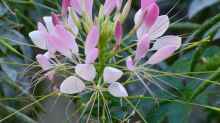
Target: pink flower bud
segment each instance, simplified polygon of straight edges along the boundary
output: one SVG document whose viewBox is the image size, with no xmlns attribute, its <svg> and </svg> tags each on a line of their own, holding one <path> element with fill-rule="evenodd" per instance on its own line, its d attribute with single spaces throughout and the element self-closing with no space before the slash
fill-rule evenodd
<svg viewBox="0 0 220 123">
<path fill-rule="evenodd" d="M 141 8 L 143 9 L 148 8 L 151 4 L 156 2 L 156 0 L 141 0 Z"/>
<path fill-rule="evenodd" d="M 157 4 L 156 3 L 152 3 L 154 4 L 151 4 L 147 10 L 146 10 L 144 18 L 144 22 L 147 27 L 151 27 L 156 21 L 159 15 L 160 10 Z"/>
<path fill-rule="evenodd" d="M 123 28 L 121 23 L 119 22 L 121 21 L 117 21 L 115 29 L 115 36 L 116 42 L 116 46 L 119 46 L 121 42 L 123 33 Z"/>
<path fill-rule="evenodd" d="M 66 15 L 68 10 L 68 7 L 70 7 L 70 0 L 62 0 L 62 16 Z"/>
</svg>

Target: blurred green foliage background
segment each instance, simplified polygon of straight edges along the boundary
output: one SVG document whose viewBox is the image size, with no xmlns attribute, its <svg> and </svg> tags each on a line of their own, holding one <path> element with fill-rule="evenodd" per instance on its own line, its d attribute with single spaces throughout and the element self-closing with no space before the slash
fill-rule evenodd
<svg viewBox="0 0 220 123">
<path fill-rule="evenodd" d="M 141 100 L 139 106 L 137 107 L 149 123 L 220 123 L 220 93 L 219 89 L 220 73 L 220 49 L 219 45 L 220 35 L 220 0 L 158 0 L 162 14 L 168 14 L 172 23 L 170 28 L 167 34 L 177 34 L 183 36 L 185 44 L 197 44 L 195 45 L 186 45 L 185 49 L 169 59 L 167 62 L 159 65 L 160 70 L 176 73 L 173 77 L 160 77 L 174 86 L 178 92 L 178 97 L 172 98 L 163 94 L 163 92 L 155 90 L 161 99 L 156 105 L 153 100 L 145 99 Z M 34 48 L 27 34 L 36 28 L 37 21 L 41 21 L 43 16 L 49 15 L 52 12 L 60 12 L 60 0 L 0 0 L 0 122 L 7 123 L 37 123 L 39 119 L 38 114 L 47 112 L 37 100 L 42 98 L 40 97 L 45 94 L 47 90 L 43 88 L 41 84 L 36 87 L 33 85 L 32 78 L 37 69 L 30 69 L 30 65 L 35 61 L 34 55 L 40 51 Z M 139 0 L 133 0 L 133 8 L 130 13 L 129 19 L 126 23 L 126 27 L 125 31 L 127 31 L 133 23 L 133 16 L 139 7 Z M 121 109 L 113 112 L 114 119 L 121 119 L 126 110 L 120 108 L 116 101 L 112 109 Z M 95 0 L 96 7 L 104 0 Z M 132 121 L 132 123 L 140 119 L 137 115 Z M 131 91 L 136 89 L 129 86 Z M 30 106 L 31 102 L 36 105 Z M 138 101 L 135 99 L 134 104 Z M 25 106 L 25 110 L 21 109 Z"/>
</svg>

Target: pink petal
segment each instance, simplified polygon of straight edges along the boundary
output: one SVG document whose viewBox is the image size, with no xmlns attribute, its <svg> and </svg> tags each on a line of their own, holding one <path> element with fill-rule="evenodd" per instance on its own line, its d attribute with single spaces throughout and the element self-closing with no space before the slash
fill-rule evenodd
<svg viewBox="0 0 220 123">
<path fill-rule="evenodd" d="M 144 18 L 145 11 L 144 11 L 141 9 L 139 9 L 136 13 L 134 19 L 135 25 L 138 25 L 142 23 Z"/>
<path fill-rule="evenodd" d="M 69 6 L 70 8 L 70 0 L 62 0 L 62 14 L 63 16 L 67 14 L 68 8 Z"/>
<path fill-rule="evenodd" d="M 171 35 L 169 36 L 165 36 L 158 39 L 156 41 L 151 49 L 152 50 L 157 50 L 163 47 L 170 46 L 168 45 L 176 46 L 176 50 L 180 48 L 182 43 L 182 41 L 181 37 L 177 36 L 173 36 Z"/>
<path fill-rule="evenodd" d="M 88 14 L 91 18 L 92 17 L 93 3 L 94 0 L 85 0 L 84 3 L 85 1 L 84 5 L 85 3 L 85 9 L 87 10 L 85 10 Z"/>
<path fill-rule="evenodd" d="M 50 70 L 52 68 L 52 64 L 50 63 L 50 59 L 47 53 L 43 54 L 45 55 L 39 54 L 36 56 L 37 61 L 40 65 L 44 71 Z"/>
<path fill-rule="evenodd" d="M 117 82 L 112 82 L 108 88 L 109 93 L 116 97 L 127 97 L 128 95 L 128 94 L 124 86 L 121 84 Z"/>
<path fill-rule="evenodd" d="M 99 28 L 95 25 L 96 26 L 93 26 L 87 36 L 85 43 L 85 54 L 89 54 L 87 53 L 92 49 L 96 47 L 99 41 L 99 36 L 100 36 L 99 32 Z"/>
<path fill-rule="evenodd" d="M 126 61 L 126 65 L 128 69 L 128 70 L 133 71 L 135 70 L 135 65 L 131 57 L 129 56 Z"/>
<path fill-rule="evenodd" d="M 94 65 L 90 64 L 77 64 L 75 68 L 75 73 L 83 79 L 89 81 L 93 81 L 95 79 L 96 73 L 96 69 L 95 69 Z"/>
<path fill-rule="evenodd" d="M 146 12 L 146 15 L 144 17 L 144 23 L 145 23 L 147 27 L 151 27 L 155 22 L 157 19 L 159 15 L 159 10 L 160 12 L 158 5 L 155 3 L 154 3 L 150 5 Z"/>
<path fill-rule="evenodd" d="M 156 64 L 157 64 L 165 60 L 171 56 L 176 50 L 176 46 L 169 45 L 171 46 L 167 46 L 160 49 L 152 56 L 151 55 L 150 59 L 145 63 L 153 65 Z"/>
<path fill-rule="evenodd" d="M 36 46 L 41 49 L 42 49 L 46 50 L 47 48 L 47 41 L 46 40 L 40 31 L 33 31 L 29 33 L 29 36 L 34 44 Z"/>
<path fill-rule="evenodd" d="M 122 38 L 123 32 L 123 28 L 121 23 L 119 22 L 121 21 L 117 21 L 115 29 L 115 33 L 116 45 L 120 45 Z"/>
<path fill-rule="evenodd" d="M 81 6 L 82 8 L 81 1 L 82 0 L 70 0 L 70 3 L 72 7 L 77 13 L 81 15 L 82 11 L 80 10 L 82 10 Z"/>
<path fill-rule="evenodd" d="M 116 4 L 116 0 L 105 0 L 104 7 L 104 14 L 105 16 L 109 16 L 113 11 L 116 7 L 117 5 Z"/>
<path fill-rule="evenodd" d="M 45 44 L 41 44 L 39 45 L 44 45 L 46 50 L 47 48 L 48 50 L 48 51 L 50 55 L 51 58 L 54 58 L 54 53 L 55 55 L 56 49 L 50 44 L 49 43 L 47 37 L 47 35 L 50 33 L 48 33 L 46 28 L 45 27 L 42 23 L 38 23 L 38 30 L 40 33 L 40 37 L 41 39 L 40 40 L 44 42 L 41 42 Z M 36 42 L 35 43 L 36 45 Z"/>
<path fill-rule="evenodd" d="M 49 71 L 44 75 L 48 77 L 48 79 L 52 81 L 54 77 L 55 73 L 55 71 L 53 70 L 51 71 Z"/>
<path fill-rule="evenodd" d="M 61 39 L 60 41 L 60 38 L 53 34 L 48 34 L 47 37 L 48 42 L 55 50 L 59 52 L 63 55 L 69 58 L 72 58 L 72 53 L 70 49 L 66 48 L 64 44 L 63 44 Z"/>
<path fill-rule="evenodd" d="M 74 22 L 73 18 L 72 18 L 70 14 L 68 17 L 68 21 L 67 19 L 68 23 L 67 21 L 69 28 L 70 26 L 71 31 L 73 32 L 75 36 L 77 36 L 79 31 L 75 23 Z"/>
<path fill-rule="evenodd" d="M 66 78 L 62 83 L 60 87 L 60 89 L 61 93 L 70 94 L 80 93 L 81 92 L 85 90 L 86 88 L 85 84 L 78 78 L 74 76 L 69 76 L 71 77 Z"/>
<path fill-rule="evenodd" d="M 75 38 L 71 33 L 67 31 L 63 25 L 57 25 L 55 28 L 56 34 L 59 39 L 59 40 L 66 49 L 70 51 L 76 55 L 78 55 L 79 50 L 78 47 L 77 42 L 76 44 Z"/>
<path fill-rule="evenodd" d="M 161 15 L 163 16 L 159 16 L 153 26 L 149 29 L 148 33 L 150 37 L 151 41 L 152 40 L 158 39 L 157 38 L 162 36 L 167 30 L 169 27 L 169 23 L 170 25 L 169 19 L 167 15 Z"/>
<path fill-rule="evenodd" d="M 38 21 L 37 27 L 38 25 L 38 31 L 43 32 L 41 33 L 46 33 L 47 31 L 47 30 L 43 24 L 39 22 Z"/>
<path fill-rule="evenodd" d="M 52 13 L 51 17 L 52 15 L 52 21 L 54 25 L 57 25 L 62 23 L 59 17 L 60 16 L 54 13 Z"/>
<path fill-rule="evenodd" d="M 87 55 L 86 53 L 86 58 L 85 63 L 87 64 L 91 64 L 95 62 L 95 61 L 98 57 L 99 53 L 99 49 L 97 48 L 93 48 L 95 49 L 91 49 L 88 53 Z"/>
<path fill-rule="evenodd" d="M 104 81 L 109 83 L 114 82 L 115 82 L 121 78 L 123 74 L 124 73 L 120 70 L 112 67 L 105 67 L 103 75 L 104 79 Z"/>
<path fill-rule="evenodd" d="M 148 34 L 146 34 L 141 38 L 142 39 L 138 41 L 137 47 L 136 51 L 135 60 L 138 61 L 142 58 L 145 57 L 146 53 L 147 53 L 150 46 L 150 42 Z"/>
<path fill-rule="evenodd" d="M 138 28 L 137 33 L 137 39 L 140 40 L 145 34 L 149 34 L 148 33 L 149 28 L 144 24 L 143 24 Z"/>
<path fill-rule="evenodd" d="M 80 32 L 79 31 L 75 23 L 74 22 L 74 21 L 70 15 L 69 14 L 68 19 L 67 21 L 68 25 L 75 36 L 78 36 L 76 35 Z"/>
<path fill-rule="evenodd" d="M 151 4 L 156 3 L 156 0 L 141 0 L 141 8 L 143 9 L 148 8 Z"/>
<path fill-rule="evenodd" d="M 122 10 L 121 9 L 123 0 L 116 0 L 116 6 L 118 11 Z"/>
<path fill-rule="evenodd" d="M 48 31 L 51 32 L 52 32 L 54 28 L 53 21 L 51 16 L 47 16 L 43 17 L 43 19 L 44 21 Z"/>
</svg>

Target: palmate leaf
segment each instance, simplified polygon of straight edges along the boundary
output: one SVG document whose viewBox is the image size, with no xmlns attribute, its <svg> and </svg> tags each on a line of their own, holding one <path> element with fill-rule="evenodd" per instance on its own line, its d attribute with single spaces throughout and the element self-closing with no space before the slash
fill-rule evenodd
<svg viewBox="0 0 220 123">
<path fill-rule="evenodd" d="M 190 110 L 191 112 L 191 106 L 189 106 L 173 102 L 171 103 L 161 103 L 157 106 L 154 106 L 151 110 L 147 115 L 148 119 L 149 119 L 150 123 L 160 123 L 164 121 L 168 121 L 170 123 L 188 123 L 189 115 Z"/>
</svg>

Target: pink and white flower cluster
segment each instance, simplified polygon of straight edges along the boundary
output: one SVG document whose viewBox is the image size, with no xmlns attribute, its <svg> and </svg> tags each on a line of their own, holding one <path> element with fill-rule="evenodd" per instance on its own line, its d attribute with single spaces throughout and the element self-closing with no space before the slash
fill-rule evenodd
<svg viewBox="0 0 220 123">
<path fill-rule="evenodd" d="M 113 34 L 107 35 L 108 36 L 114 35 L 115 44 L 111 51 L 105 51 L 110 54 L 112 50 L 117 53 L 123 40 L 123 28 L 122 26 L 123 22 L 120 16 L 126 16 L 130 9 L 132 0 L 127 0 L 124 7 L 122 6 L 123 0 L 106 0 L 104 4 L 100 8 L 98 16 L 93 14 L 93 0 L 62 0 L 62 12 L 60 15 L 54 14 L 43 18 L 44 23 L 38 22 L 38 29 L 30 33 L 29 35 L 35 45 L 41 49 L 47 51 L 45 54 L 38 54 L 36 57 L 39 64 L 46 73 L 45 75 L 51 80 L 53 80 L 56 73 L 57 75 L 55 68 L 60 64 L 56 54 L 59 54 L 66 58 L 71 62 L 74 69 L 71 76 L 67 77 L 62 83 L 59 88 L 61 93 L 70 94 L 80 93 L 86 90 L 88 82 L 96 83 L 96 90 L 105 85 L 108 85 L 108 89 L 109 93 L 116 97 L 126 97 L 128 94 L 125 87 L 118 81 L 122 77 L 124 72 L 134 72 L 140 60 L 146 57 L 146 54 L 150 51 L 156 51 L 145 63 L 151 65 L 157 64 L 163 61 L 172 55 L 177 50 L 181 47 L 181 38 L 173 35 L 162 36 L 168 28 L 170 23 L 167 15 L 159 15 L 159 8 L 155 0 L 141 0 L 141 7 L 136 14 L 134 18 L 135 25 L 134 25 L 137 38 L 137 46 L 136 50 L 132 56 L 128 56 L 126 63 L 127 71 L 123 71 L 117 68 L 111 67 L 108 62 L 99 66 L 100 61 L 99 56 L 104 53 L 100 49 L 106 48 L 99 44 L 103 42 L 112 43 L 102 40 L 112 38 L 110 37 L 104 37 L 106 28 L 103 27 L 103 23 L 107 21 L 114 25 L 113 31 L 109 31 Z M 83 41 L 83 50 L 81 50 L 79 40 Z M 86 33 L 85 40 L 81 40 L 83 33 Z M 101 73 L 96 71 L 101 68 Z M 111 17 L 115 18 L 112 21 Z M 131 57 L 134 55 L 134 58 Z"/>
</svg>

